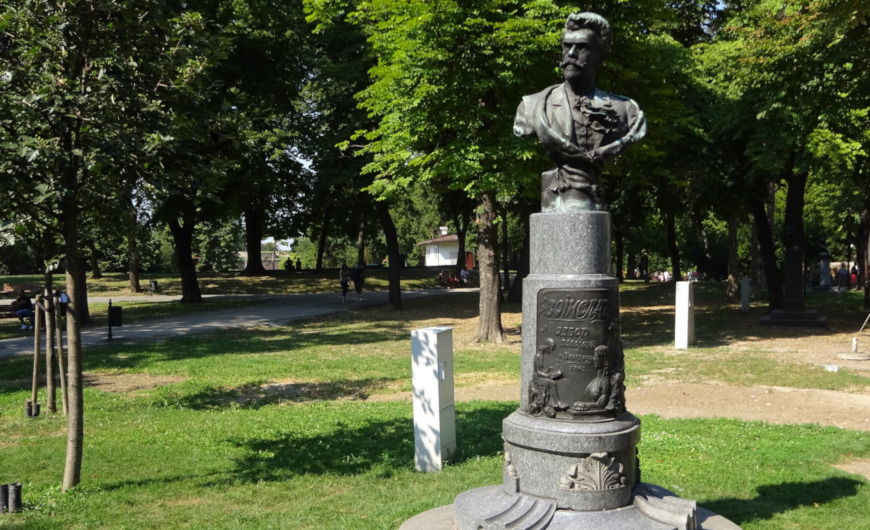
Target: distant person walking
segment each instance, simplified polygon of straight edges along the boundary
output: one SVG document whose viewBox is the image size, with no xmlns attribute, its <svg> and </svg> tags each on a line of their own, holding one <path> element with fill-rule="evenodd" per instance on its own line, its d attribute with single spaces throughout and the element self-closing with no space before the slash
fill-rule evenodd
<svg viewBox="0 0 870 530">
<path fill-rule="evenodd" d="M 353 282 L 355 291 L 357 295 L 356 303 L 358 304 L 361 303 L 361 295 L 363 287 L 364 281 L 364 265 L 361 263 L 359 263 L 354 266 L 350 273 L 350 278 Z"/>
<path fill-rule="evenodd" d="M 349 283 L 350 271 L 346 263 L 343 263 L 340 270 L 340 276 L 339 276 L 342 294 L 343 303 L 347 304 L 346 303 L 346 296 L 349 289 Z"/>
<path fill-rule="evenodd" d="M 849 289 L 849 273 L 847 267 L 845 263 L 841 263 L 841 265 L 836 274 L 837 279 L 838 293 Z"/>
</svg>

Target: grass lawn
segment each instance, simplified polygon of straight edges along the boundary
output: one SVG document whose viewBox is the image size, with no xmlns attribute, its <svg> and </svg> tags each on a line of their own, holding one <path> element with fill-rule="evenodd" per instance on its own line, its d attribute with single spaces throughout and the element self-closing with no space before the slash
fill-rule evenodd
<svg viewBox="0 0 870 530">
<path fill-rule="evenodd" d="M 326 270 L 319 273 L 311 270 L 296 272 L 274 271 L 263 277 L 247 277 L 232 273 L 198 273 L 198 279 L 202 294 L 301 294 L 334 291 L 338 290 L 338 270 Z M 102 279 L 87 279 L 88 292 L 90 296 L 108 297 L 113 296 L 131 296 L 127 273 L 104 273 Z M 159 287 L 159 294 L 178 296 L 182 295 L 180 276 L 175 273 L 146 273 L 141 276 L 140 283 L 145 292 L 139 294 L 147 299 L 148 281 L 157 280 Z M 402 270 L 402 289 L 432 288 L 437 286 L 437 269 L 423 268 L 408 268 Z M 366 288 L 372 290 L 388 290 L 387 268 L 372 268 L 366 270 Z M 43 275 L 20 275 L 18 276 L 0 276 L 0 283 L 42 285 Z M 54 286 L 62 288 L 65 284 L 64 275 L 56 274 L 53 278 Z M 476 281 L 476 271 L 472 271 L 472 278 Z"/>
<path fill-rule="evenodd" d="M 471 344 L 476 327 L 477 299 L 473 293 L 440 298 L 409 302 L 401 314 L 380 307 L 298 322 L 286 327 L 236 331 L 132 345 L 114 345 L 85 351 L 85 367 L 90 385 L 85 391 L 85 453 L 81 487 L 66 495 L 59 492 L 65 452 L 65 419 L 60 415 L 26 419 L 21 407 L 29 392 L 30 360 L 23 358 L 0 360 L 0 483 L 23 482 L 25 512 L 0 517 L 0 526 L 36 528 L 110 527 L 115 528 L 233 528 L 366 529 L 395 528 L 416 513 L 448 503 L 461 491 L 502 480 L 501 420 L 517 407 L 517 402 L 479 401 L 457 403 L 458 453 L 454 462 L 437 475 L 414 472 L 412 411 L 410 402 L 378 399 L 410 390 L 410 330 L 433 325 L 453 326 L 457 387 L 493 380 L 516 381 L 520 362 L 519 336 L 505 346 Z M 778 425 L 723 419 L 672 420 L 644 415 L 640 450 L 643 480 L 672 489 L 748 529 L 789 528 L 869 528 L 870 486 L 865 479 L 833 468 L 833 464 L 870 456 L 868 433 L 811 425 Z M 809 373 L 799 364 L 769 367 L 770 357 L 760 348 L 735 356 L 720 345 L 746 331 L 741 319 L 758 319 L 760 308 L 745 316 L 720 302 L 721 286 L 701 286 L 696 293 L 701 348 L 681 358 L 656 354 L 673 338 L 663 309 L 673 288 L 629 283 L 622 292 L 622 307 L 644 307 L 625 317 L 623 327 L 633 326 L 626 352 L 628 378 L 668 369 L 674 378 L 740 384 L 740 374 L 753 373 L 753 385 L 768 382 L 805 388 L 867 389 L 870 379 L 856 372 Z M 508 304 L 503 319 L 506 328 L 520 326 L 520 307 Z M 864 321 L 858 311 L 848 318 Z"/>
</svg>

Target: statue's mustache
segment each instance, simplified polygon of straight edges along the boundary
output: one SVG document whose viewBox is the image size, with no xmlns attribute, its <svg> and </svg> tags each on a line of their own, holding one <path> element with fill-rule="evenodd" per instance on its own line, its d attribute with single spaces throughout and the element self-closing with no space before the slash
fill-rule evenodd
<svg viewBox="0 0 870 530">
<path fill-rule="evenodd" d="M 566 68 L 569 66 L 573 66 L 577 68 L 584 68 L 587 66 L 587 62 L 585 61 L 574 59 L 568 59 L 561 62 L 561 67 Z"/>
</svg>

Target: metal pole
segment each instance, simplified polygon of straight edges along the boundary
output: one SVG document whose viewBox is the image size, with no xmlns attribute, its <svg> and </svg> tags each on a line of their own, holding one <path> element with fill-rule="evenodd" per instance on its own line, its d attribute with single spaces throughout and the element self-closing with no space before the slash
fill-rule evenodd
<svg viewBox="0 0 870 530">
<path fill-rule="evenodd" d="M 39 363 L 40 341 L 41 321 L 42 314 L 40 306 L 40 296 L 37 294 L 37 302 L 34 306 L 34 360 L 33 367 L 32 390 L 32 395 L 31 400 L 34 411 L 35 410 L 37 401 L 38 381 Z"/>
<path fill-rule="evenodd" d="M 49 289 L 46 289 L 43 299 L 43 303 L 45 310 L 46 335 L 45 340 L 46 364 L 46 387 L 47 391 L 46 404 L 47 412 L 52 414 L 57 412 L 56 407 L 56 380 L 54 364 L 54 351 L 55 315 L 53 309 L 54 302 Z"/>
<path fill-rule="evenodd" d="M 57 351 L 57 355 L 60 379 L 63 410 L 64 416 L 68 415 L 68 398 L 66 380 L 66 374 L 63 357 L 62 330 L 60 310 L 60 292 L 56 290 L 54 308 L 56 328 Z"/>
</svg>

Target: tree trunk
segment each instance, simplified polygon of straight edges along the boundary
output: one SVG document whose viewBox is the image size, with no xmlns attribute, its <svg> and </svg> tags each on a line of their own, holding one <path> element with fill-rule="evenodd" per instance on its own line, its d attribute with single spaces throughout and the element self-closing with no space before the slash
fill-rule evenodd
<svg viewBox="0 0 870 530">
<path fill-rule="evenodd" d="M 361 214 L 358 228 L 357 247 L 357 263 L 362 264 L 366 264 L 365 253 L 365 246 L 366 224 L 366 213 Z"/>
<path fill-rule="evenodd" d="M 82 326 L 91 324 L 92 322 L 89 312 L 86 271 L 85 263 L 85 259 L 81 257 L 78 257 L 79 263 L 76 274 L 78 275 L 79 288 L 76 295 L 79 300 L 79 321 Z M 68 294 L 71 298 L 73 294 L 69 293 Z"/>
<path fill-rule="evenodd" d="M 182 303 L 202 303 L 202 297 L 197 278 L 194 261 L 192 255 L 193 229 L 193 223 L 188 221 L 182 225 L 178 218 L 171 218 L 168 223 L 173 239 L 175 246 L 182 286 Z"/>
<path fill-rule="evenodd" d="M 787 192 L 784 220 L 785 224 L 785 239 L 784 243 L 786 248 L 804 248 L 803 218 L 804 198 L 807 178 L 806 174 L 792 176 L 789 180 Z"/>
<path fill-rule="evenodd" d="M 727 218 L 728 240 L 728 257 L 727 272 L 726 301 L 732 302 L 738 297 L 738 277 L 739 273 L 738 266 L 738 220 L 736 215 L 732 215 Z"/>
<path fill-rule="evenodd" d="M 763 266 L 760 252 L 760 248 L 757 230 L 754 223 L 751 223 L 751 230 L 751 292 L 750 294 L 753 299 L 757 297 L 760 291 L 765 290 L 766 282 L 764 281 Z"/>
<path fill-rule="evenodd" d="M 765 205 L 762 201 L 754 199 L 749 202 L 758 237 L 761 256 L 768 288 L 768 304 L 769 310 L 779 309 L 783 308 L 783 295 L 782 286 L 776 262 L 775 248 L 771 226 L 768 221 Z"/>
<path fill-rule="evenodd" d="M 503 272 L 504 276 L 503 280 L 502 289 L 505 292 L 509 292 L 511 287 L 510 276 L 508 253 L 508 237 L 507 214 L 507 207 L 502 205 L 501 212 L 501 220 L 500 225 L 502 238 L 501 242 L 502 258 Z"/>
<path fill-rule="evenodd" d="M 82 311 L 87 306 L 82 304 L 85 283 L 83 261 L 79 256 L 78 235 L 78 206 L 74 197 L 65 197 L 62 202 L 63 225 L 66 259 L 66 288 L 70 301 L 67 314 L 67 335 L 68 369 L 67 379 L 69 412 L 68 419 L 66 456 L 62 489 L 65 492 L 79 484 L 82 466 L 84 421 L 83 410 L 82 348 L 81 339 Z M 76 189 L 70 185 L 66 189 Z"/>
<path fill-rule="evenodd" d="M 261 213 L 255 206 L 250 206 L 244 210 L 245 227 L 246 249 L 248 258 L 245 268 L 241 271 L 241 275 L 246 276 L 264 276 L 268 273 L 263 266 L 261 258 L 262 240 L 262 234 L 263 236 Z"/>
<path fill-rule="evenodd" d="M 521 252 L 521 257 L 514 281 L 508 296 L 508 301 L 512 303 L 522 303 L 522 291 L 524 278 L 530 273 L 530 235 L 529 222 L 525 223 L 523 246 Z"/>
<path fill-rule="evenodd" d="M 499 282 L 497 251 L 498 247 L 498 233 L 494 222 L 496 215 L 496 201 L 495 192 L 487 191 L 482 194 L 478 218 L 479 241 L 478 254 L 480 269 L 479 329 L 474 341 L 479 342 L 489 341 L 501 344 L 507 342 L 507 337 L 503 330 L 500 311 L 502 298 Z"/>
<path fill-rule="evenodd" d="M 377 201 L 376 205 L 382 229 L 385 237 L 388 253 L 389 303 L 392 309 L 397 310 L 403 310 L 401 296 L 400 272 L 402 264 L 399 252 L 399 246 L 396 228 L 389 211 L 389 206 L 386 201 Z"/>
<path fill-rule="evenodd" d="M 466 247 L 467 233 L 470 223 L 470 216 L 467 211 L 455 212 L 453 216 L 453 221 L 456 228 L 456 233 L 458 240 L 458 250 L 456 266 L 457 272 L 466 267 Z"/>
<path fill-rule="evenodd" d="M 92 250 L 89 257 L 91 268 L 91 279 L 100 279 L 103 277 L 99 263 L 99 255 L 96 250 Z"/>
<path fill-rule="evenodd" d="M 619 283 L 623 283 L 625 279 L 623 272 L 623 268 L 624 264 L 623 260 L 624 248 L 624 238 L 621 231 L 616 231 L 615 233 L 616 267 L 616 276 Z"/>
<path fill-rule="evenodd" d="M 679 281 L 681 278 L 679 250 L 677 246 L 675 228 L 675 216 L 672 211 L 665 213 L 665 223 L 667 243 L 668 250 L 671 263 L 672 273 L 672 281 Z"/>
<path fill-rule="evenodd" d="M 131 293 L 137 293 L 142 292 L 140 281 L 141 255 L 138 244 L 138 239 L 135 229 L 128 232 L 127 238 L 129 253 L 128 268 L 130 287 Z"/>
<path fill-rule="evenodd" d="M 865 192 L 865 204 L 860 215 L 860 221 L 858 247 L 859 262 L 860 268 L 858 282 L 864 291 L 863 308 L 866 310 L 870 309 L 870 274 L 868 274 L 868 267 L 870 267 L 870 189 Z"/>
<path fill-rule="evenodd" d="M 322 271 L 323 267 L 323 258 L 327 243 L 332 217 L 332 203 L 330 202 L 325 207 L 323 220 L 318 240 L 316 261 L 315 270 L 318 272 Z"/>
</svg>

